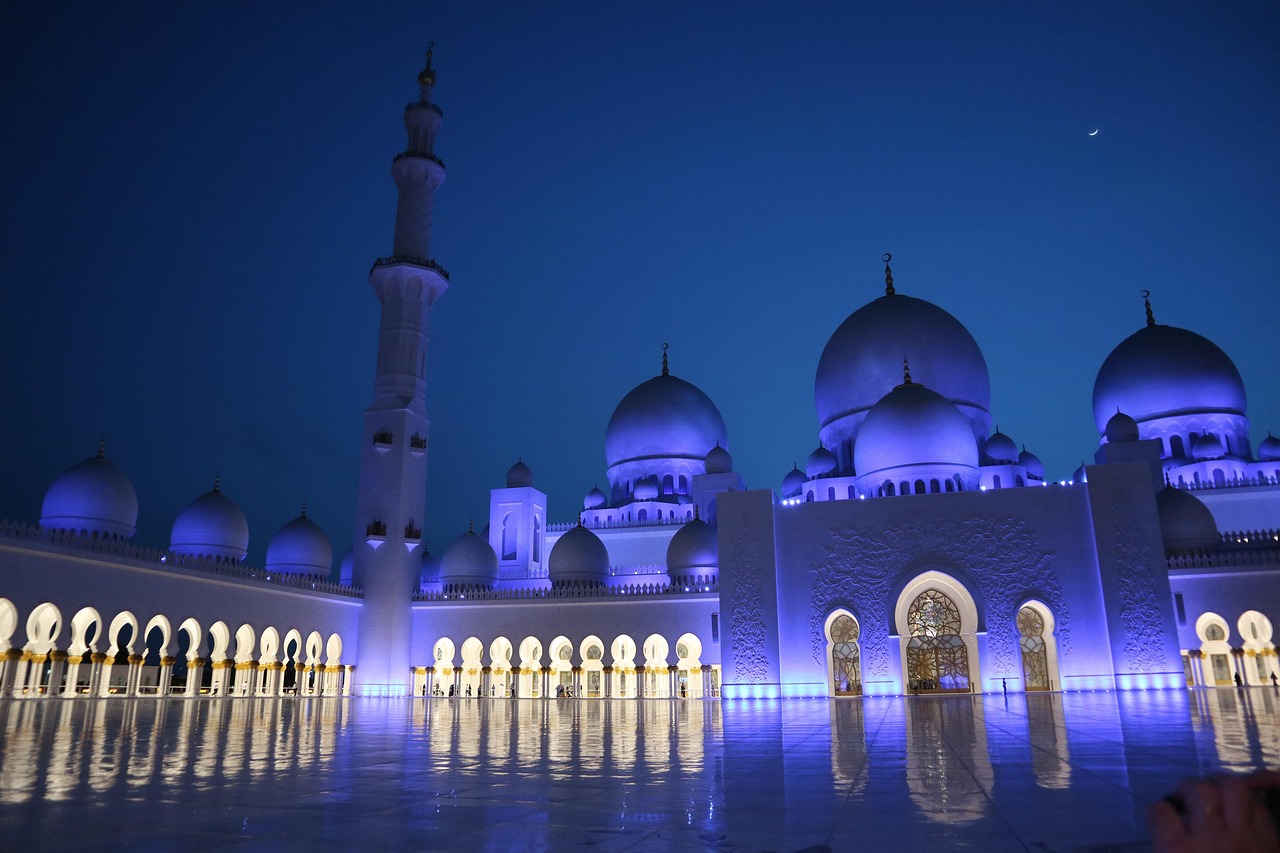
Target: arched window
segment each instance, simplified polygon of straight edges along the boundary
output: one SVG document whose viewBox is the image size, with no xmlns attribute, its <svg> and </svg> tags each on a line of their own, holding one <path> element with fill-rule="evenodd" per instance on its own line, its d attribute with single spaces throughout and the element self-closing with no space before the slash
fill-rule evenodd
<svg viewBox="0 0 1280 853">
<path fill-rule="evenodd" d="M 885 481 L 881 488 L 882 492 L 884 496 L 895 496 L 895 485 L 890 481 Z"/>
<path fill-rule="evenodd" d="M 911 636 L 907 649 L 908 687 L 913 692 L 968 692 L 970 685 L 967 647 L 960 634 L 961 624 L 958 608 L 950 598 L 937 589 L 927 589 L 915 598 L 909 608 L 907 620 Z"/>
<path fill-rule="evenodd" d="M 840 614 L 831 622 L 828 630 L 831 653 L 832 681 L 833 690 L 835 696 L 860 695 L 862 691 L 860 667 L 859 626 L 855 619 L 847 614 Z"/>
<path fill-rule="evenodd" d="M 532 559 L 535 563 L 540 561 L 541 537 L 541 525 L 540 518 L 535 514 L 534 518 L 532 552 Z"/>
<path fill-rule="evenodd" d="M 941 490 L 940 484 L 937 478 L 932 478 L 930 481 L 930 493 L 939 493 Z"/>
<path fill-rule="evenodd" d="M 1034 607 L 1022 607 L 1017 614 L 1017 627 L 1022 660 L 1025 691 L 1051 690 L 1049 674 L 1047 649 L 1044 637 L 1045 625 L 1043 616 Z"/>
<path fill-rule="evenodd" d="M 516 525 L 514 513 L 508 512 L 503 517 L 501 523 L 501 544 L 503 560 L 513 560 L 516 556 Z"/>
<path fill-rule="evenodd" d="M 636 515 L 636 519 L 642 522 L 647 520 L 647 509 L 641 508 Z"/>
<path fill-rule="evenodd" d="M 834 487 L 828 487 L 828 500 L 832 501 L 836 500 L 835 489 Z"/>
<path fill-rule="evenodd" d="M 911 487 L 909 482 L 904 480 L 899 483 L 899 495 L 911 495 Z"/>
<path fill-rule="evenodd" d="M 1015 475 L 1015 487 L 1023 487 L 1025 484 L 1023 477 L 1020 475 Z"/>
<path fill-rule="evenodd" d="M 945 491 L 949 493 L 954 491 L 954 482 L 948 479 L 944 483 Z"/>
<path fill-rule="evenodd" d="M 813 502 L 815 498 L 813 490 L 808 490 L 806 496 L 806 502 Z"/>
<path fill-rule="evenodd" d="M 999 475 L 993 475 L 993 489 L 1001 489 L 1001 479 Z"/>
<path fill-rule="evenodd" d="M 672 475 L 669 474 L 664 476 L 662 483 L 662 490 L 664 495 L 672 495 L 674 488 L 674 479 Z"/>
<path fill-rule="evenodd" d="M 1183 440 L 1180 435 L 1174 435 L 1169 438 L 1169 446 L 1170 456 L 1176 458 L 1180 458 L 1185 456 Z"/>
<path fill-rule="evenodd" d="M 680 475 L 678 481 L 678 493 L 682 495 L 688 494 L 688 481 L 686 475 Z"/>
<path fill-rule="evenodd" d="M 925 483 L 922 478 L 915 481 L 914 488 L 914 494 L 926 494 L 926 488 Z"/>
</svg>

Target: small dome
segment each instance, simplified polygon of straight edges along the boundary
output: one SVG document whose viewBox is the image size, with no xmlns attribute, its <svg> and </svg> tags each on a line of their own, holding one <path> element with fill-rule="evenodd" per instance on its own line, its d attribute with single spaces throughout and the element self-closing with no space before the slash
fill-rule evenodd
<svg viewBox="0 0 1280 853">
<path fill-rule="evenodd" d="M 568 531 L 555 542 L 548 559 L 548 575 L 553 584 L 573 581 L 603 584 L 608 577 L 610 561 L 607 549 L 598 536 L 590 530 L 580 524 Z"/>
<path fill-rule="evenodd" d="M 873 477 L 920 465 L 976 470 L 978 463 L 977 442 L 969 422 L 948 399 L 920 384 L 904 383 L 886 395 L 871 409 L 862 425 L 854 447 L 855 467 L 861 477 Z"/>
<path fill-rule="evenodd" d="M 353 584 L 354 562 L 354 549 L 348 549 L 340 562 L 339 579 L 340 584 L 349 586 Z"/>
<path fill-rule="evenodd" d="M 1197 460 L 1204 460 L 1219 459 L 1226 455 L 1226 450 L 1221 440 L 1213 434 L 1205 434 L 1196 439 L 1192 448 L 1192 455 Z"/>
<path fill-rule="evenodd" d="M 440 582 L 441 574 L 441 559 L 431 553 L 425 546 L 422 551 L 421 562 L 420 584 L 422 588 L 432 584 L 436 584 Z"/>
<path fill-rule="evenodd" d="M 666 559 L 668 575 L 673 578 L 718 570 L 718 540 L 716 528 L 701 519 L 696 518 L 684 524 L 671 540 L 668 546 Z"/>
<path fill-rule="evenodd" d="M 1086 466 L 1082 463 L 1075 471 L 1072 476 L 1072 481 L 1077 484 L 1087 483 L 1087 475 Z"/>
<path fill-rule="evenodd" d="M 316 575 L 328 575 L 332 566 L 332 548 L 329 540 L 320 527 L 307 517 L 304 507 L 302 514 L 279 529 L 270 540 L 266 552 L 266 569 L 271 572 Z"/>
<path fill-rule="evenodd" d="M 806 464 L 806 472 L 810 480 L 827 475 L 835 471 L 837 464 L 836 458 L 832 452 L 824 447 L 820 446 L 809 455 Z"/>
<path fill-rule="evenodd" d="M 476 534 L 472 529 L 449 545 L 440 559 L 439 580 L 446 585 L 466 585 L 492 587 L 498 582 L 498 557 L 487 541 Z"/>
<path fill-rule="evenodd" d="M 238 506 L 222 492 L 216 482 L 213 490 L 197 498 L 182 511 L 174 522 L 171 533 L 170 550 L 176 554 L 241 562 L 246 555 L 249 538 L 247 521 Z"/>
<path fill-rule="evenodd" d="M 1157 494 L 1156 501 L 1166 551 L 1171 552 L 1191 550 L 1208 550 L 1216 547 L 1220 541 L 1216 523 L 1209 509 L 1198 499 L 1188 492 L 1167 486 Z"/>
<path fill-rule="evenodd" d="M 1100 431 L 1105 434 L 1105 423 L 1117 410 L 1129 413 L 1138 424 L 1161 418 L 1227 414 L 1241 416 L 1246 415 L 1246 397 L 1243 382 L 1232 360 L 1214 343 L 1196 333 L 1176 327 L 1151 323 L 1119 344 L 1108 356 L 1097 374 L 1093 395 L 1095 419 Z"/>
<path fill-rule="evenodd" d="M 598 487 L 594 487 L 585 496 L 583 504 L 585 510 L 591 510 L 601 508 L 605 506 L 607 502 L 606 496 Z"/>
<path fill-rule="evenodd" d="M 519 460 L 507 471 L 506 484 L 507 488 L 524 488 L 533 486 L 533 476 L 530 468 L 521 461 L 523 460 Z"/>
<path fill-rule="evenodd" d="M 785 475 L 782 485 L 782 489 L 783 497 L 788 498 L 799 495 L 808 480 L 804 472 L 799 470 L 798 467 L 793 467 L 793 469 Z"/>
<path fill-rule="evenodd" d="M 655 477 L 649 477 L 637 482 L 634 489 L 634 498 L 640 501 L 653 500 L 657 498 L 660 490 L 658 482 Z"/>
<path fill-rule="evenodd" d="M 705 459 L 705 469 L 707 474 L 714 474 L 731 473 L 733 469 L 733 461 L 729 452 L 718 443 L 708 453 Z"/>
<path fill-rule="evenodd" d="M 129 538 L 135 534 L 138 511 L 137 495 L 130 481 L 122 471 L 106 459 L 101 448 L 98 455 L 75 465 L 58 476 L 45 493 L 39 525 L 47 530 L 66 530 L 112 538 Z"/>
<path fill-rule="evenodd" d="M 1027 470 L 1028 475 L 1040 479 L 1044 479 L 1044 468 L 1042 463 L 1038 456 L 1024 449 L 1018 455 L 1018 464 Z"/>
<path fill-rule="evenodd" d="M 1118 411 L 1107 420 L 1103 431 L 1108 443 L 1138 442 L 1140 434 L 1138 425 L 1132 417 L 1122 411 Z"/>
<path fill-rule="evenodd" d="M 1258 449 L 1258 459 L 1261 461 L 1271 462 L 1280 461 L 1280 438 L 1277 438 L 1268 433 L 1268 437 L 1261 442 Z"/>
<path fill-rule="evenodd" d="M 1010 437 L 1000 432 L 997 427 L 997 431 L 987 438 L 983 448 L 983 454 L 994 464 L 1017 464 L 1019 452 L 1017 446 Z"/>
</svg>

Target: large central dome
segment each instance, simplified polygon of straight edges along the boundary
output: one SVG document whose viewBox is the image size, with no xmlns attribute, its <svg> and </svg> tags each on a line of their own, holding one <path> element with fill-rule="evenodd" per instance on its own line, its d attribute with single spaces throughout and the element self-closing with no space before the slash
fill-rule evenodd
<svg viewBox="0 0 1280 853">
<path fill-rule="evenodd" d="M 610 481 L 615 485 L 630 483 L 632 489 L 636 480 L 655 476 L 662 483 L 666 477 L 688 477 L 703 472 L 706 455 L 717 445 L 728 447 L 726 428 L 722 416 L 710 398 L 694 385 L 668 373 L 663 373 L 637 386 L 624 397 L 613 412 L 606 432 L 605 449 Z M 676 493 L 686 493 L 683 489 L 675 488 Z M 664 484 L 663 493 L 671 493 Z"/>
<path fill-rule="evenodd" d="M 902 381 L 902 360 L 908 358 L 915 379 L 953 403 L 971 424 L 976 437 L 985 437 L 989 431 L 990 382 L 986 362 L 974 338 L 954 316 L 928 301 L 894 293 L 880 297 L 855 311 L 834 332 L 822 353 L 815 380 L 815 401 L 823 445 L 837 453 L 843 443 L 852 439 L 860 422 L 875 404 Z"/>
</svg>

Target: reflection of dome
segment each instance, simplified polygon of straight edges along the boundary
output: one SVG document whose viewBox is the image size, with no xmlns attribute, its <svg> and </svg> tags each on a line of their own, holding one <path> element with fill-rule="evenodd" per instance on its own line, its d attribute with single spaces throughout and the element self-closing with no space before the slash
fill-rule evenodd
<svg viewBox="0 0 1280 853">
<path fill-rule="evenodd" d="M 800 471 L 797 467 L 792 467 L 794 468 L 783 477 L 782 490 L 783 497 L 794 497 L 800 493 L 808 479 L 804 472 Z"/>
<path fill-rule="evenodd" d="M 420 584 L 423 587 L 440 582 L 441 566 L 441 562 L 440 558 L 432 555 L 428 549 L 424 547 L 422 552 L 421 561 Z"/>
<path fill-rule="evenodd" d="M 269 542 L 266 553 L 266 569 L 273 572 L 315 575 L 328 575 L 332 565 L 332 547 L 322 529 L 307 517 L 304 509 L 300 516 L 286 524 L 275 533 Z"/>
<path fill-rule="evenodd" d="M 729 452 L 718 444 L 710 450 L 705 458 L 705 470 L 707 474 L 719 474 L 733 472 L 733 461 Z"/>
<path fill-rule="evenodd" d="M 596 487 L 595 487 L 586 494 L 583 504 L 585 510 L 597 509 L 606 505 L 607 499 L 604 493 Z"/>
<path fill-rule="evenodd" d="M 860 477 L 871 477 L 917 466 L 942 466 L 972 473 L 978 464 L 977 442 L 967 419 L 943 396 L 919 384 L 905 383 L 895 388 L 873 407 L 862 424 L 854 449 L 855 467 Z"/>
<path fill-rule="evenodd" d="M 1176 488 L 1166 487 L 1157 494 L 1156 501 L 1166 551 L 1207 550 L 1216 547 L 1220 540 L 1215 521 L 1210 511 L 1199 499 L 1187 492 Z"/>
<path fill-rule="evenodd" d="M 1097 375 L 1093 395 L 1095 420 L 1101 434 L 1108 420 L 1117 410 L 1130 414 L 1139 425 L 1157 418 L 1204 414 L 1229 414 L 1243 417 L 1246 412 L 1245 390 L 1240 375 L 1228 356 L 1208 339 L 1188 330 L 1151 323 L 1121 342 L 1107 357 Z"/>
<path fill-rule="evenodd" d="M 718 542 L 716 529 L 701 519 L 694 519 L 684 524 L 671 540 L 668 546 L 666 559 L 668 574 L 673 578 L 690 575 L 695 575 L 708 570 L 713 571 L 718 568 Z"/>
<path fill-rule="evenodd" d="M 1121 443 L 1138 441 L 1140 436 L 1138 424 L 1130 415 L 1118 410 L 1115 414 L 1110 416 L 1103 429 L 1103 434 L 1106 438 L 1108 443 Z"/>
<path fill-rule="evenodd" d="M 1258 460 L 1270 462 L 1280 461 L 1280 439 L 1273 436 L 1269 433 L 1267 438 L 1262 441 L 1258 449 Z"/>
<path fill-rule="evenodd" d="M 1027 470 L 1028 475 L 1040 479 L 1044 479 L 1044 467 L 1039 457 L 1024 449 L 1018 454 L 1018 464 Z"/>
<path fill-rule="evenodd" d="M 974 434 L 985 436 L 989 428 L 990 383 L 987 367 L 979 346 L 964 326 L 946 311 L 929 302 L 900 294 L 882 296 L 858 309 L 837 328 L 822 353 L 816 375 L 815 399 L 824 445 L 831 448 L 852 437 L 859 420 L 889 391 L 901 382 L 901 358 L 909 357 L 915 378 L 956 405 L 971 424 Z"/>
<path fill-rule="evenodd" d="M 635 480 L 637 476 L 702 473 L 705 457 L 717 444 L 727 448 L 726 429 L 720 413 L 709 397 L 693 385 L 665 372 L 640 384 L 625 396 L 613 413 L 606 432 L 606 456 L 611 482 Z"/>
<path fill-rule="evenodd" d="M 176 554 L 242 561 L 246 555 L 249 536 L 247 521 L 238 506 L 222 492 L 216 482 L 213 490 L 197 498 L 182 511 L 173 524 L 169 549 Z"/>
<path fill-rule="evenodd" d="M 837 460 L 834 454 L 824 447 L 820 446 L 809 455 L 806 464 L 806 474 L 811 479 L 823 476 L 834 472 L 837 466 Z"/>
<path fill-rule="evenodd" d="M 506 479 L 506 484 L 507 488 L 520 488 L 533 486 L 533 476 L 530 468 L 521 461 L 523 460 L 518 460 L 508 471 Z"/>
<path fill-rule="evenodd" d="M 994 464 L 1015 464 L 1018 459 L 1018 448 L 1011 438 L 997 430 L 986 441 L 983 448 L 985 454 Z"/>
<path fill-rule="evenodd" d="M 602 584 L 607 580 L 609 568 L 609 557 L 606 547 L 595 533 L 580 524 L 569 530 L 557 540 L 548 557 L 548 574 L 553 584 L 572 581 Z"/>
<path fill-rule="evenodd" d="M 1211 434 L 1205 434 L 1196 439 L 1192 447 L 1192 456 L 1197 460 L 1208 460 L 1222 458 L 1226 453 L 1225 447 L 1219 438 Z"/>
<path fill-rule="evenodd" d="M 498 557 L 486 540 L 477 535 L 472 529 L 449 545 L 440 559 L 439 579 L 446 586 L 453 585 L 494 586 L 498 579 Z"/>
<path fill-rule="evenodd" d="M 58 476 L 45 493 L 39 525 L 45 529 L 74 531 L 106 537 L 128 538 L 135 534 L 138 509 L 136 492 L 128 478 L 113 464 L 106 460 L 101 447 L 98 455 L 75 465 Z"/>
</svg>

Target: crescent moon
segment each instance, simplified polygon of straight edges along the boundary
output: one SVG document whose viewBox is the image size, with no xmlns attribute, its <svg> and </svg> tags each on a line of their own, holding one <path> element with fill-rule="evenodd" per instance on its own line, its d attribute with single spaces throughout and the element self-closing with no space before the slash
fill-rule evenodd
<svg viewBox="0 0 1280 853">
<path fill-rule="evenodd" d="M 1094 131 L 1088 134 L 1088 135 L 1092 137 L 1097 135 L 1098 134 L 1100 129 L 1095 129 Z"/>
</svg>

